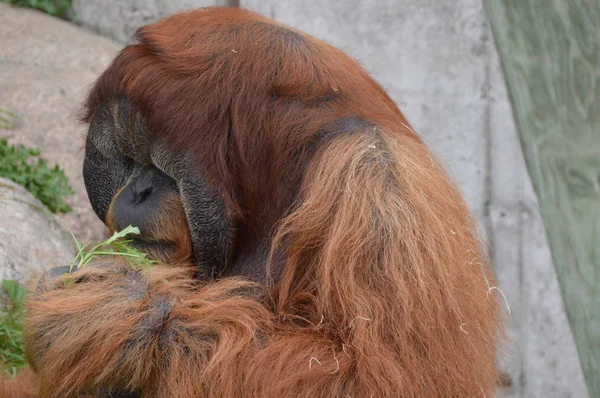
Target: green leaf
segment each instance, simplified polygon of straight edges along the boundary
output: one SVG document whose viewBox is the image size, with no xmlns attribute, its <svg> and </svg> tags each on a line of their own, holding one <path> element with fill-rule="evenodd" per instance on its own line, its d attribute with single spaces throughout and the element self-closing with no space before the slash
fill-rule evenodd
<svg viewBox="0 0 600 398">
<path fill-rule="evenodd" d="M 64 197 L 75 193 L 68 183 L 68 179 L 61 168 L 57 164 L 50 170 L 45 160 L 39 157 L 41 151 L 34 149 L 25 147 L 21 145 L 16 146 L 8 145 L 6 139 L 0 138 L 0 177 L 7 178 L 25 187 L 32 195 L 36 197 L 53 213 L 60 212 L 65 213 L 71 211 L 70 206 L 65 202 Z"/>
<path fill-rule="evenodd" d="M 50 15 L 57 16 L 62 16 L 70 9 L 72 4 L 72 0 L 1 0 L 5 3 L 12 4 L 19 7 L 36 9 L 44 12 Z"/>
<path fill-rule="evenodd" d="M 18 370 L 28 365 L 25 358 L 25 347 L 22 335 L 23 327 L 25 291 L 16 281 L 10 280 L 2 280 L 2 286 L 11 301 L 5 310 L 0 311 L 0 367 L 6 374 L 14 376 Z"/>
<path fill-rule="evenodd" d="M 130 234 L 134 234 L 139 235 L 140 231 L 138 227 L 134 227 L 130 225 L 129 226 L 122 230 L 114 233 L 113 234 L 107 241 L 105 241 L 103 245 L 110 245 L 117 240 L 123 238 L 127 235 Z"/>
<path fill-rule="evenodd" d="M 78 252 L 71 264 L 70 269 L 71 273 L 74 267 L 78 269 L 85 266 L 98 257 L 107 256 L 120 256 L 127 260 L 131 267 L 136 270 L 143 269 L 152 265 L 154 261 L 147 258 L 147 254 L 143 253 L 128 245 L 129 241 L 125 239 L 127 235 L 133 234 L 138 235 L 141 233 L 138 227 L 128 226 L 122 230 L 114 232 L 107 240 L 96 245 L 89 251 L 85 250 L 89 243 L 84 245 L 75 237 L 70 229 L 68 230 L 73 238 L 78 249 Z"/>
<path fill-rule="evenodd" d="M 25 290 L 21 287 L 19 283 L 13 280 L 3 280 L 2 283 L 3 288 L 5 289 L 10 299 L 14 303 L 20 303 L 24 300 L 25 294 Z"/>
<path fill-rule="evenodd" d="M 17 128 L 20 119 L 17 115 L 11 112 L 4 110 L 0 108 L 0 129 L 11 130 L 13 130 Z"/>
</svg>

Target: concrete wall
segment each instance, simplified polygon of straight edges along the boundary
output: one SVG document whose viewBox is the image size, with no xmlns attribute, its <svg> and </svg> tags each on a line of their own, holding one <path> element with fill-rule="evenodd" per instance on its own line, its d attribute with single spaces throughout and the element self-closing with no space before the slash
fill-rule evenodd
<svg viewBox="0 0 600 398">
<path fill-rule="evenodd" d="M 511 309 L 505 311 L 508 339 L 501 363 L 513 383 L 498 395 L 508 397 L 586 397 L 587 393 L 571 333 L 566 318 L 535 197 L 525 166 L 514 124 L 496 51 L 481 0 L 347 0 L 338 2 L 317 0 L 239 0 L 240 6 L 254 10 L 295 27 L 342 48 L 362 63 L 390 94 L 415 128 L 451 170 L 463 191 L 483 233 L 500 287 L 506 296 Z M 125 2 L 93 0 L 74 0 L 76 20 L 125 43 L 138 26 L 184 8 L 205 5 L 213 1 L 194 1 L 138 0 Z"/>
<path fill-rule="evenodd" d="M 178 12 L 202 7 L 218 5 L 225 6 L 234 5 L 234 0 L 111 0 L 73 0 L 69 19 L 77 23 L 88 27 L 97 32 L 123 43 L 129 43 L 137 28 Z"/>
</svg>

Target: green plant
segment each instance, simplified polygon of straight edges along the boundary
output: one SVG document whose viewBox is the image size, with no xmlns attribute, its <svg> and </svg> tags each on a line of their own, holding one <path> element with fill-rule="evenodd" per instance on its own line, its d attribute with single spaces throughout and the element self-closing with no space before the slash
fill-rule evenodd
<svg viewBox="0 0 600 398">
<path fill-rule="evenodd" d="M 72 0 L 1 0 L 5 3 L 11 4 L 19 7 L 36 9 L 44 12 L 50 15 L 60 17 L 65 15 L 65 14 L 70 8 L 72 4 Z"/>
<path fill-rule="evenodd" d="M 40 157 L 40 151 L 37 149 L 27 148 L 22 145 L 15 146 L 9 145 L 6 139 L 0 138 L 0 177 L 7 178 L 25 187 L 29 192 L 40 200 L 51 212 L 55 213 L 59 212 L 64 213 L 71 211 L 70 206 L 64 201 L 64 197 L 74 193 L 63 170 L 56 164 L 53 168 L 49 168 L 46 161 Z"/>
<path fill-rule="evenodd" d="M 16 128 L 18 124 L 19 118 L 16 114 L 13 113 L 0 108 L 0 129 L 8 130 L 12 130 Z"/>
<path fill-rule="evenodd" d="M 105 241 L 98 244 L 88 251 L 85 250 L 89 243 L 83 245 L 70 231 L 73 238 L 78 249 L 78 252 L 71 264 L 70 272 L 74 268 L 78 269 L 85 266 L 92 260 L 102 256 L 113 256 L 115 255 L 124 257 L 135 270 L 140 270 L 150 266 L 155 262 L 147 258 L 147 254 L 143 253 L 128 245 L 131 241 L 124 238 L 130 234 L 141 234 L 138 227 L 129 226 L 119 232 L 114 232 L 112 236 Z"/>
<path fill-rule="evenodd" d="M 2 312 L 0 312 L 0 368 L 7 374 L 14 376 L 18 370 L 28 365 L 25 358 L 25 347 L 22 334 L 23 326 L 25 292 L 18 282 L 11 280 L 2 280 L 2 286 L 10 301 Z"/>
</svg>

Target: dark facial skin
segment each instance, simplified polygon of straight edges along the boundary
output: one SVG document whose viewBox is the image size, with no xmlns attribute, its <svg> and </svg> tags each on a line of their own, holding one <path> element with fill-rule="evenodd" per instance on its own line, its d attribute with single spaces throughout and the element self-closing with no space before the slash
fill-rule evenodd
<svg viewBox="0 0 600 398">
<path fill-rule="evenodd" d="M 169 198 L 169 194 L 179 197 L 178 187 L 175 180 L 153 166 L 146 166 L 139 164 L 135 164 L 131 175 L 123 188 L 119 190 L 112 201 L 109 209 L 107 222 L 113 230 L 121 230 L 130 225 L 140 228 L 140 235 L 131 237 L 133 246 L 141 250 L 152 252 L 157 250 L 168 251 L 173 249 L 173 244 L 157 240 L 152 232 L 155 228 L 155 215 L 160 214 Z"/>
<path fill-rule="evenodd" d="M 106 215 L 111 202 L 117 191 L 123 187 L 130 176 L 135 166 L 135 161 L 131 158 L 123 155 L 117 147 L 114 137 L 115 123 L 108 106 L 100 108 L 91 123 L 89 128 L 85 146 L 85 154 L 83 166 L 83 174 L 85 185 L 92 208 L 101 221 L 106 222 Z"/>
<path fill-rule="evenodd" d="M 117 194 L 112 202 L 112 223 L 116 229 L 122 229 L 129 225 L 136 225 L 143 231 L 148 219 L 148 215 L 160 210 L 162 202 L 165 200 L 165 193 L 170 192 L 178 195 L 178 189 L 175 180 L 165 174 L 153 166 L 145 166 L 136 164 L 127 183 Z"/>
<path fill-rule="evenodd" d="M 178 252 L 177 261 L 182 260 L 182 246 L 191 240 L 189 258 L 196 265 L 199 279 L 208 279 L 217 277 L 227 262 L 229 251 L 230 227 L 223 200 L 214 188 L 204 182 L 203 173 L 185 153 L 173 153 L 165 143 L 152 138 L 143 117 L 125 97 L 99 107 L 91 121 L 86 142 L 83 175 L 90 202 L 97 215 L 114 232 L 131 225 L 140 228 L 141 234 L 134 238 L 133 246 L 164 262 L 174 261 L 170 253 Z"/>
</svg>

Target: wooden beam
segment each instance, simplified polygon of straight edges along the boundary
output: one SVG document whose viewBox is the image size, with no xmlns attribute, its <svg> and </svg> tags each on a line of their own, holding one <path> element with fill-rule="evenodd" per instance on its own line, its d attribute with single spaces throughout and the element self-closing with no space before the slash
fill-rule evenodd
<svg viewBox="0 0 600 398">
<path fill-rule="evenodd" d="M 484 0 L 501 59 L 516 122 L 528 169 L 537 193 L 546 230 L 567 313 L 591 397 L 600 397 L 600 0 Z"/>
</svg>

